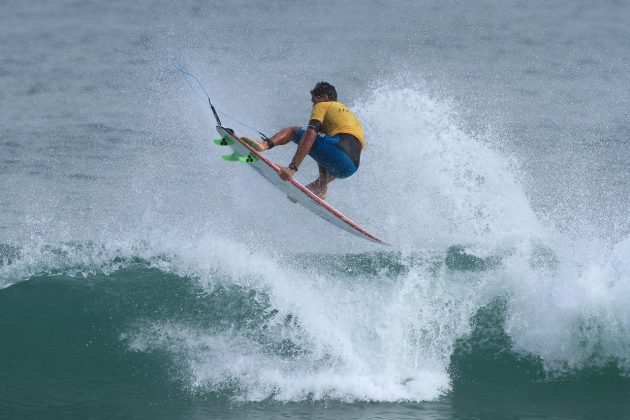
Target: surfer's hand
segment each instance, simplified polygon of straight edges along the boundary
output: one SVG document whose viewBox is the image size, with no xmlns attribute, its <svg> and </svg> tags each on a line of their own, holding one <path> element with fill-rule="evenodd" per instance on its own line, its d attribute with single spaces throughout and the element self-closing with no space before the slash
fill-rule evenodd
<svg viewBox="0 0 630 420">
<path fill-rule="evenodd" d="M 284 167 L 280 165 L 276 165 L 279 167 L 279 177 L 285 181 L 288 181 L 294 176 L 296 171 L 292 169 Z"/>
</svg>

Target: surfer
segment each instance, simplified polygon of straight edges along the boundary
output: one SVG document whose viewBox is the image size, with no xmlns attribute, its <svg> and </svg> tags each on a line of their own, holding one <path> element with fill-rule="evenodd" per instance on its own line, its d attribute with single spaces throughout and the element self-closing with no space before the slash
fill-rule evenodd
<svg viewBox="0 0 630 420">
<path fill-rule="evenodd" d="M 257 141 L 244 137 L 240 137 L 251 146 L 260 152 L 270 149 L 276 146 L 284 145 L 292 141 L 298 145 L 297 150 L 290 164 L 286 167 L 277 165 L 280 169 L 279 176 L 286 181 L 292 178 L 307 155 L 311 156 L 318 163 L 319 177 L 305 187 L 325 201 L 327 195 L 327 188 L 329 183 L 337 178 L 346 178 L 354 174 L 359 167 L 361 151 L 365 144 L 363 129 L 357 117 L 344 105 L 337 101 L 337 93 L 334 86 L 326 82 L 319 82 L 310 93 L 313 105 L 309 122 L 306 128 L 295 126 L 281 130 L 270 138 L 261 141 Z"/>
</svg>

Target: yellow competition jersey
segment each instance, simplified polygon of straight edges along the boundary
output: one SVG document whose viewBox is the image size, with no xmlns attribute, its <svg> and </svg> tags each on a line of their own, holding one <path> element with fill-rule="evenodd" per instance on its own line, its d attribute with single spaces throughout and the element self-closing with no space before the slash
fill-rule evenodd
<svg viewBox="0 0 630 420">
<path fill-rule="evenodd" d="M 351 134 L 359 140 L 363 149 L 365 145 L 363 129 L 358 119 L 346 106 L 339 102 L 333 101 L 316 103 L 312 109 L 311 120 L 316 120 L 322 122 L 322 128 L 325 133 L 330 136 L 334 136 L 340 133 L 344 133 Z"/>
</svg>

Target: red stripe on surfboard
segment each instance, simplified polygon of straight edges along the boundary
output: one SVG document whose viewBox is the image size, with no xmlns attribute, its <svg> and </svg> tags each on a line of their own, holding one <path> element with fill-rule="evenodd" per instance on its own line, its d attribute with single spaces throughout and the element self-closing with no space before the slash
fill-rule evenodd
<svg viewBox="0 0 630 420">
<path fill-rule="evenodd" d="M 385 245 L 389 245 L 373 235 L 321 199 L 301 184 L 292 178 L 291 177 L 290 182 L 319 205 L 324 208 L 336 217 L 341 220 L 354 229 L 376 242 Z M 270 167 L 279 174 L 280 170 L 277 165 L 272 162 L 235 135 L 230 133 L 221 126 L 216 126 L 218 132 L 223 135 L 227 134 L 242 145 L 254 155 Z M 222 129 L 224 133 L 221 132 Z"/>
</svg>

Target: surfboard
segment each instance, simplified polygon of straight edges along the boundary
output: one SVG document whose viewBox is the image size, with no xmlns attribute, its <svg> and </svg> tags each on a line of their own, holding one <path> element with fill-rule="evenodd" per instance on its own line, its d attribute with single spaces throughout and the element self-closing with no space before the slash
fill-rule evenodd
<svg viewBox="0 0 630 420">
<path fill-rule="evenodd" d="M 363 228 L 326 202 L 321 199 L 293 178 L 288 181 L 282 180 L 279 176 L 280 168 L 254 149 L 236 135 L 232 131 L 221 126 L 216 127 L 221 138 L 214 141 L 215 145 L 230 147 L 234 153 L 223 156 L 223 160 L 247 164 L 264 178 L 286 195 L 289 200 L 302 206 L 329 223 L 355 236 L 380 244 L 387 245 L 386 243 Z"/>
</svg>

